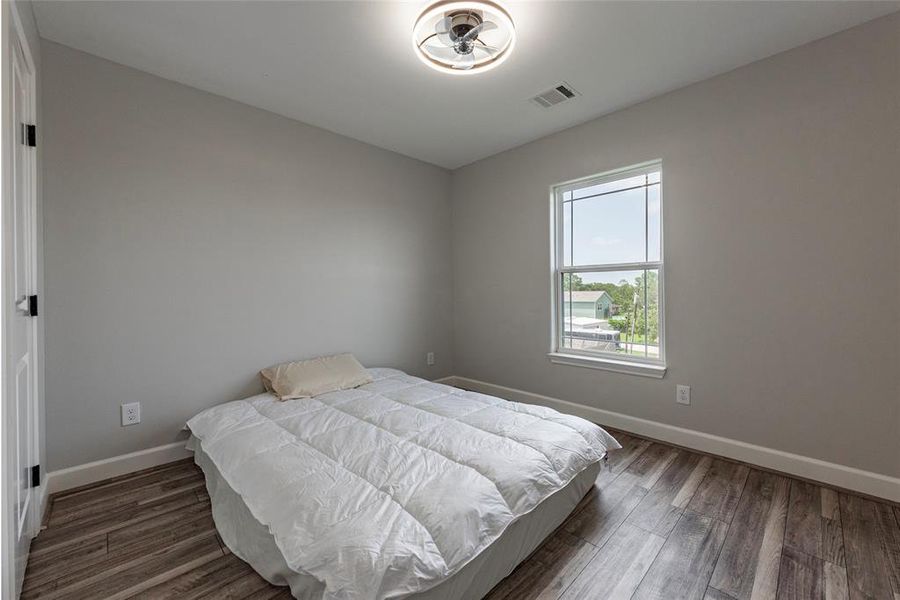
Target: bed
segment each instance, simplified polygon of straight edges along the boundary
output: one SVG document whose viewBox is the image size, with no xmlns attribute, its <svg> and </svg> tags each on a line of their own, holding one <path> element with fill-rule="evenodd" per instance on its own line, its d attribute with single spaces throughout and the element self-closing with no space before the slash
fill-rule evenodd
<svg viewBox="0 0 900 600">
<path fill-rule="evenodd" d="M 620 445 L 598 425 L 543 407 L 521 404 L 416 378 L 394 369 L 368 369 L 372 382 L 357 388 L 282 402 L 268 393 L 210 408 L 188 421 L 195 460 L 205 474 L 214 520 L 224 543 L 272 584 L 290 586 L 293 596 L 303 600 L 379 600 L 385 598 L 411 598 L 417 600 L 480 599 L 560 525 L 594 483 L 607 451 Z"/>
</svg>

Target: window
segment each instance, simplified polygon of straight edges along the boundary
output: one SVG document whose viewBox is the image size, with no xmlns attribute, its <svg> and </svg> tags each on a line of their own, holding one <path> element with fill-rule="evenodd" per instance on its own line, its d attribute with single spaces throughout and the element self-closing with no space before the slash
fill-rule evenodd
<svg viewBox="0 0 900 600">
<path fill-rule="evenodd" d="M 660 377 L 665 373 L 662 230 L 661 207 L 662 168 L 660 162 L 654 162 L 553 187 L 554 216 L 554 337 L 551 361 Z"/>
</svg>

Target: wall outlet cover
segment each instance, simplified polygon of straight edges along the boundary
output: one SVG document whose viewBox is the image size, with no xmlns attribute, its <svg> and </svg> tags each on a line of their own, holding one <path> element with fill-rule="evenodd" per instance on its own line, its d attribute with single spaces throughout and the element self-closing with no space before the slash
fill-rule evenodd
<svg viewBox="0 0 900 600">
<path fill-rule="evenodd" d="M 122 426 L 126 426 L 138 424 L 141 420 L 140 407 L 140 403 L 129 403 L 121 405 L 121 422 Z"/>
<path fill-rule="evenodd" d="M 687 405 L 691 405 L 691 390 L 690 386 L 682 385 L 676 385 L 676 402 L 680 404 Z"/>
</svg>

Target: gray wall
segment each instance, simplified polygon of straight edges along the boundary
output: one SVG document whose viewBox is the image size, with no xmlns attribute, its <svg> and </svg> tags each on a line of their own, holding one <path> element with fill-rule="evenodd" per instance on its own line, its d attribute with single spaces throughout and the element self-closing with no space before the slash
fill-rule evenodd
<svg viewBox="0 0 900 600">
<path fill-rule="evenodd" d="M 897 173 L 900 162 L 900 17 L 895 14 L 464 167 L 453 174 L 454 350 L 456 374 L 895 476 L 900 474 L 900 196 Z M 668 375 L 656 380 L 550 363 L 549 185 L 657 158 L 663 159 Z M 693 386 L 692 407 L 679 406 L 673 401 L 676 382 Z"/>
<path fill-rule="evenodd" d="M 48 468 L 52 470 L 175 441 L 184 421 L 203 408 L 261 390 L 255 371 L 277 361 L 351 350 L 364 364 L 394 366 L 431 379 L 451 373 L 451 294 L 449 173 L 439 168 L 44 41 L 46 327 Z M 120 428 L 119 404 L 141 401 L 142 424 Z M 438 366 L 425 367 L 425 352 L 436 352 Z"/>
</svg>

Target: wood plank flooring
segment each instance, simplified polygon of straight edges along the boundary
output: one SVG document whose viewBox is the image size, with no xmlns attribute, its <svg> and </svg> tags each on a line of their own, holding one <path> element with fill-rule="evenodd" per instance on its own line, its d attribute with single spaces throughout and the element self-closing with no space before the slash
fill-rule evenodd
<svg viewBox="0 0 900 600">
<path fill-rule="evenodd" d="M 489 600 L 699 599 L 707 600 L 815 599 L 830 600 L 900 600 L 900 508 L 843 492 L 611 430 L 624 448 L 610 454 L 609 464 L 569 519 L 488 595 Z M 202 474 L 190 459 L 54 495 L 50 502 L 45 529 L 33 542 L 22 599 L 266 599 L 291 598 L 288 589 L 271 586 L 228 550 L 215 531 Z"/>
</svg>

